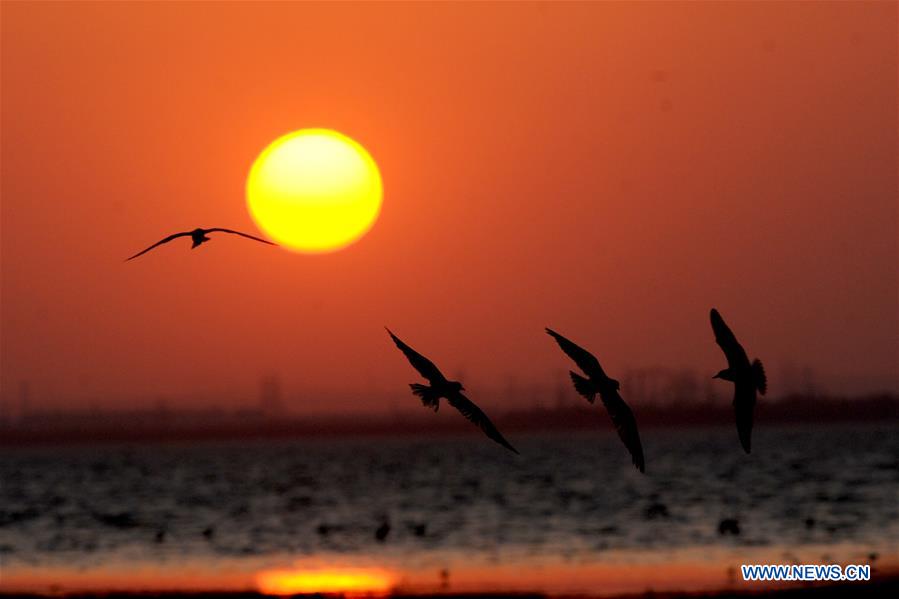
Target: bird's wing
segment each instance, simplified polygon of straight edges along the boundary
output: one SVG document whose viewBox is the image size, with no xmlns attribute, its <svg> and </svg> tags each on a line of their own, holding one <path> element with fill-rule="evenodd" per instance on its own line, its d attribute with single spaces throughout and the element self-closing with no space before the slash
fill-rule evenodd
<svg viewBox="0 0 899 599">
<path fill-rule="evenodd" d="M 488 437 L 516 454 L 520 454 L 502 435 L 481 409 L 461 393 L 456 393 L 447 398 L 448 402 L 467 418 L 470 421 L 480 428 Z"/>
<path fill-rule="evenodd" d="M 393 334 L 390 330 L 385 328 L 396 345 L 403 353 L 414 368 L 426 379 L 433 385 L 446 382 L 446 379 L 440 371 L 431 361 L 414 350 Z"/>
<path fill-rule="evenodd" d="M 735 414 L 736 425 L 740 442 L 745 452 L 749 454 L 751 450 L 751 435 L 753 426 L 754 414 L 754 409 L 756 401 L 756 389 L 752 381 L 744 381 L 735 383 L 734 401 L 733 402 Z"/>
<path fill-rule="evenodd" d="M 546 332 L 554 338 L 564 353 L 568 355 L 588 377 L 600 380 L 608 378 L 602 369 L 596 357 L 586 350 L 551 329 L 546 328 Z"/>
<path fill-rule="evenodd" d="M 212 228 L 206 230 L 207 233 L 216 232 L 223 232 L 237 235 L 242 236 L 246 238 L 255 240 L 266 244 L 273 245 L 278 245 L 267 240 L 248 234 L 237 231 L 224 228 Z"/>
<path fill-rule="evenodd" d="M 640 472 L 645 472 L 645 466 L 642 446 L 639 435 L 636 420 L 632 412 L 616 390 L 601 394 L 601 399 L 614 424 L 620 438 L 632 456 L 633 463 Z"/>
<path fill-rule="evenodd" d="M 153 249 L 158 246 L 166 243 L 174 239 L 185 236 L 190 236 L 192 232 L 182 232 L 173 234 L 157 242 L 150 246 L 125 260 L 129 261 Z"/>
<path fill-rule="evenodd" d="M 743 348 L 737 340 L 735 336 L 716 309 L 712 308 L 710 314 L 710 318 L 716 341 L 723 351 L 730 367 L 741 367 L 748 364 L 748 358 Z"/>
</svg>

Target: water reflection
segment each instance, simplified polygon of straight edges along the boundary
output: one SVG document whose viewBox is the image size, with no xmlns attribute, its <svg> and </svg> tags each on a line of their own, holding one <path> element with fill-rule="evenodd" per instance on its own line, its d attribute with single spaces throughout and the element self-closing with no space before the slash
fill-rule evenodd
<svg viewBox="0 0 899 599">
<path fill-rule="evenodd" d="M 137 445 L 105 445 L 58 448 L 9 448 L 0 454 L 0 591 L 55 587 L 128 590 L 224 588 L 255 591 L 263 581 L 291 582 L 291 576 L 271 579 L 257 573 L 295 573 L 297 564 L 316 560 L 316 568 L 384 569 L 397 587 L 461 590 L 586 591 L 618 580 L 638 593 L 668 580 L 686 586 L 696 577 L 726 585 L 726 571 L 754 557 L 756 563 L 781 563 L 786 552 L 806 563 L 838 562 L 871 563 L 877 568 L 896 562 L 899 533 L 899 437 L 884 427 L 760 428 L 757 449 L 750 457 L 734 450 L 732 429 L 655 430 L 645 440 L 646 455 L 653 465 L 651 475 L 641 477 L 621 454 L 614 431 L 520 437 L 524 460 L 463 437 Z M 199 574 L 176 577 L 189 564 Z M 671 572 L 646 564 L 671 565 Z"/>
<path fill-rule="evenodd" d="M 381 596 L 389 594 L 395 584 L 395 576 L 386 570 L 353 568 L 329 569 L 317 569 L 299 568 L 294 570 L 273 570 L 260 572 L 257 577 L 258 590 L 262 593 L 268 595 L 325 594 L 348 596 Z"/>
</svg>

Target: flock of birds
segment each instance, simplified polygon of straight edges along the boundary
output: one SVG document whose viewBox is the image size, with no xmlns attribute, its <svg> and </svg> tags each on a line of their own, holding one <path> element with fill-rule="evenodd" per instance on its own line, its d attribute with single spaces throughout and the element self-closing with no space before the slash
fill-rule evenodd
<svg viewBox="0 0 899 599">
<path fill-rule="evenodd" d="M 546 331 L 584 374 L 569 371 L 575 390 L 592 405 L 599 396 L 635 466 L 641 473 L 645 473 L 645 461 L 636 420 L 633 413 L 620 394 L 620 382 L 606 375 L 595 355 L 548 327 Z M 717 310 L 713 308 L 709 314 L 716 342 L 724 352 L 729 366 L 712 377 L 734 383 L 734 405 L 736 425 L 741 446 L 747 454 L 751 452 L 751 434 L 753 426 L 753 415 L 758 393 L 764 395 L 767 390 L 767 380 L 761 360 L 750 361 L 744 349 Z M 489 438 L 514 453 L 520 454 L 505 438 L 482 410 L 462 393 L 465 389 L 461 382 L 448 380 L 432 361 L 416 351 L 387 329 L 388 334 L 413 367 L 430 384 L 410 383 L 413 395 L 418 396 L 425 407 L 438 411 L 440 399 L 444 399 L 483 432 Z M 191 237 L 193 249 L 210 240 L 208 233 L 220 232 L 233 234 L 271 245 L 277 245 L 252 235 L 224 228 L 198 229 L 172 234 L 127 259 L 131 260 L 161 245 L 180 237 Z"/>
<path fill-rule="evenodd" d="M 645 460 L 636 420 L 633 413 L 620 394 L 620 383 L 606 374 L 598 360 L 592 353 L 548 327 L 545 332 L 554 339 L 565 354 L 573 360 L 584 375 L 569 371 L 576 392 L 593 405 L 598 394 L 622 442 L 630 454 L 634 465 L 640 472 L 645 472 Z M 719 371 L 714 377 L 732 382 L 735 390 L 733 402 L 739 439 L 745 453 L 750 453 L 754 409 L 758 393 L 766 394 L 767 382 L 762 363 L 758 360 L 750 361 L 745 351 L 717 310 L 712 308 L 710 318 L 716 341 L 723 351 L 728 361 L 728 368 Z M 443 398 L 485 433 L 487 437 L 515 453 L 519 453 L 503 436 L 482 410 L 462 393 L 464 387 L 461 382 L 448 380 L 430 360 L 414 350 L 387 328 L 389 335 L 411 364 L 430 385 L 411 383 L 412 393 L 419 397 L 423 405 L 437 411 L 439 407 L 439 400 Z"/>
</svg>

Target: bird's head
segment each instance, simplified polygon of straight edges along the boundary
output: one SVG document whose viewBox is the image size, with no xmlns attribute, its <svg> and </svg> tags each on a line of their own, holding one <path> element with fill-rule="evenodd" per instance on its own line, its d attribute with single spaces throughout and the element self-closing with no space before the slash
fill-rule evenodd
<svg viewBox="0 0 899 599">
<path fill-rule="evenodd" d="M 721 379 L 729 381 L 733 381 L 734 380 L 728 368 L 720 371 L 711 378 L 716 379 Z"/>
<path fill-rule="evenodd" d="M 610 379 L 616 391 L 620 391 L 620 383 L 619 381 L 614 379 Z"/>
<path fill-rule="evenodd" d="M 449 387 L 450 387 L 452 391 L 458 392 L 465 391 L 464 387 L 461 382 L 455 381 L 450 381 L 449 383 Z"/>
</svg>

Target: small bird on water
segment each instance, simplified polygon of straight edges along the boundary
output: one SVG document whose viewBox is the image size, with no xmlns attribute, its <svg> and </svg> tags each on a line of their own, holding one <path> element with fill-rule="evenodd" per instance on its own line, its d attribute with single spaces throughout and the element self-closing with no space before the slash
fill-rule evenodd
<svg viewBox="0 0 899 599">
<path fill-rule="evenodd" d="M 716 309 L 712 308 L 710 314 L 711 323 L 717 344 L 721 347 L 728 361 L 728 368 L 720 371 L 712 377 L 734 382 L 734 396 L 733 403 L 739 439 L 744 451 L 749 455 L 751 446 L 751 436 L 753 425 L 753 414 L 758 392 L 764 395 L 767 389 L 767 381 L 762 362 L 756 358 L 751 364 L 744 349 Z"/>
<path fill-rule="evenodd" d="M 380 542 L 384 542 L 386 539 L 391 529 L 390 524 L 385 518 L 375 532 L 375 539 Z"/>
<path fill-rule="evenodd" d="M 127 259 L 129 261 L 140 256 L 156 247 L 180 237 L 190 237 L 192 240 L 191 250 L 210 240 L 207 235 L 214 232 L 221 232 L 233 234 L 271 245 L 278 245 L 264 239 L 248 234 L 224 228 L 210 228 L 206 229 L 200 228 L 193 229 L 195 230 L 176 233 L 169 236 L 157 242 Z"/>
<path fill-rule="evenodd" d="M 564 353 L 570 357 L 587 376 L 586 378 L 572 371 L 569 374 L 577 392 L 593 404 L 598 393 L 611 418 L 621 440 L 632 456 L 633 465 L 641 472 L 646 472 L 642 446 L 635 417 L 630 409 L 619 394 L 620 383 L 605 374 L 597 358 L 588 351 L 551 329 L 546 328 L 546 332 L 554 338 Z"/>
<path fill-rule="evenodd" d="M 462 394 L 464 387 L 460 382 L 447 380 L 437 367 L 429 360 L 408 346 L 385 327 L 390 336 L 396 345 L 403 353 L 411 364 L 423 377 L 429 381 L 430 386 L 414 383 L 410 385 L 414 395 L 419 396 L 423 405 L 432 408 L 436 413 L 439 408 L 439 399 L 443 397 L 469 420 L 477 426 L 491 439 L 514 453 L 519 453 L 502 435 L 480 408 Z"/>
</svg>

